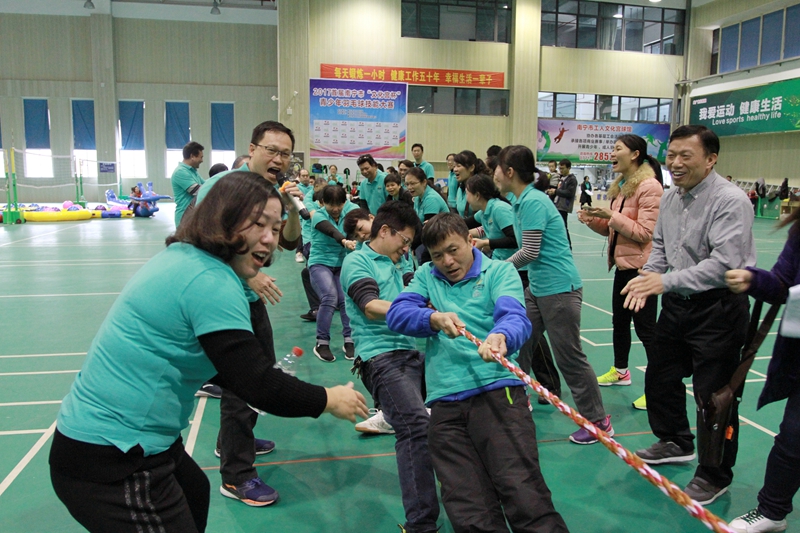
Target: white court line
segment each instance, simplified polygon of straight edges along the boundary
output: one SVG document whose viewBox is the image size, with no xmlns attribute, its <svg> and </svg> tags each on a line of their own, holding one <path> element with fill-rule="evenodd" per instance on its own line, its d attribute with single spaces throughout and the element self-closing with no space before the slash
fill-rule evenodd
<svg viewBox="0 0 800 533">
<path fill-rule="evenodd" d="M 16 295 L 0 295 L 0 298 L 39 298 L 64 297 L 87 296 L 119 295 L 119 292 L 102 292 L 98 293 L 83 293 L 61 294 L 38 294 Z"/>
<path fill-rule="evenodd" d="M 38 452 L 50 438 L 53 434 L 56 428 L 56 422 L 55 420 L 45 432 L 28 452 L 0 484 L 0 497 L 35 456 Z"/>
<path fill-rule="evenodd" d="M 38 401 L 18 402 L 14 402 L 0 403 L 0 407 L 14 407 L 19 406 L 42 405 L 61 404 L 63 400 L 52 400 L 50 401 Z"/>
<path fill-rule="evenodd" d="M 68 356 L 79 356 L 86 355 L 88 352 L 72 352 L 70 353 L 62 353 L 40 354 L 31 354 L 9 355 L 0 355 L 0 359 L 23 358 L 47 357 Z"/>
<path fill-rule="evenodd" d="M 59 370 L 57 371 L 46 371 L 24 372 L 14 372 L 0 373 L 0 377 L 9 376 L 39 375 L 60 374 L 77 373 L 81 370 Z"/>
<path fill-rule="evenodd" d="M 0 247 L 12 245 L 21 242 L 38 238 L 44 236 L 49 235 L 77 227 L 80 225 L 73 225 L 68 227 L 57 230 L 50 232 L 41 234 L 26 238 L 17 240 L 15 241 L 11 241 L 7 243 L 0 244 Z"/>
<path fill-rule="evenodd" d="M 608 315 L 613 316 L 613 313 L 599 307 L 590 304 L 585 301 L 582 302 L 583 305 L 594 309 L 602 312 Z"/>
<path fill-rule="evenodd" d="M 583 336 L 579 337 L 585 342 L 589 344 L 594 347 L 602 347 L 613 346 L 613 342 L 611 343 L 595 343 L 589 340 Z M 642 342 L 640 341 L 632 341 L 631 345 L 632 344 L 642 344 Z"/>
<path fill-rule="evenodd" d="M 756 371 L 752 369 L 749 369 L 749 373 L 750 372 L 761 377 L 766 378 L 767 376 L 767 375 L 760 372 Z"/>
<path fill-rule="evenodd" d="M 195 415 L 190 424 L 190 430 L 185 447 L 186 452 L 191 458 L 195 446 L 205 408 L 208 397 L 201 397 L 196 408 Z"/>
<path fill-rule="evenodd" d="M 36 429 L 34 430 L 26 430 L 4 431 L 0 431 L 0 436 L 11 436 L 15 435 L 36 434 L 42 434 L 47 432 L 47 429 Z"/>
</svg>

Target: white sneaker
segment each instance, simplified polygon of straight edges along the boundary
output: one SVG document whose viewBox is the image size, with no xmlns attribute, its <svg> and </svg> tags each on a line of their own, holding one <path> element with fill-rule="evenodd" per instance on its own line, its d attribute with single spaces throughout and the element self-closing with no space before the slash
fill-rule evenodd
<svg viewBox="0 0 800 533">
<path fill-rule="evenodd" d="M 370 409 L 370 413 L 375 413 L 373 416 L 363 421 L 356 424 L 355 427 L 356 431 L 357 431 L 369 434 L 394 434 L 395 432 L 393 428 L 385 421 L 382 410 Z"/>
<path fill-rule="evenodd" d="M 305 260 L 303 255 L 302 252 L 297 252 L 295 257 L 295 261 L 298 263 L 303 263 L 304 261 Z"/>
<path fill-rule="evenodd" d="M 774 521 L 762 515 L 756 508 L 747 513 L 731 521 L 729 525 L 732 529 L 738 533 L 758 533 L 781 532 L 786 530 L 787 526 L 786 520 Z"/>
</svg>

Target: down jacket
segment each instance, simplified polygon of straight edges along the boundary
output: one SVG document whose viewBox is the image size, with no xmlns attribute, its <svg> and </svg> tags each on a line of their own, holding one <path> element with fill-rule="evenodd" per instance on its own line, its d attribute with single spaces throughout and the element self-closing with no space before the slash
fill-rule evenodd
<svg viewBox="0 0 800 533">
<path fill-rule="evenodd" d="M 630 178 L 626 179 L 620 188 L 622 175 L 617 176 L 610 186 L 608 195 L 611 200 L 612 217 L 608 219 L 594 218 L 587 225 L 596 232 L 609 237 L 609 254 L 608 261 L 609 271 L 615 264 L 620 270 L 637 269 L 642 268 L 648 260 L 652 245 L 653 232 L 658 216 L 661 197 L 663 193 L 662 187 L 655 178 L 655 172 L 646 160 Z M 618 234 L 614 257 L 610 257 L 611 247 L 615 234 Z"/>
</svg>

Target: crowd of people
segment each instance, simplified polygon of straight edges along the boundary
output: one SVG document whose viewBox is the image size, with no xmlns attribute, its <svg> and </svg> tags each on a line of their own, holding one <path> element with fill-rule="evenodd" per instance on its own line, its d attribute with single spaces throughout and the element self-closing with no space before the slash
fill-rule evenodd
<svg viewBox="0 0 800 533">
<path fill-rule="evenodd" d="M 203 159 L 203 146 L 189 142 L 173 178 L 176 232 L 167 238 L 167 246 L 131 279 L 108 314 L 59 413 L 50 459 L 52 485 L 74 518 L 90 531 L 138 531 L 158 522 L 165 531 L 205 531 L 209 505 L 210 481 L 183 448 L 179 432 L 187 426 L 195 395 L 221 397 L 217 454 L 220 458 L 221 494 L 255 507 L 277 502 L 278 492 L 258 478 L 254 456 L 273 451 L 275 442 L 255 438 L 256 409 L 281 417 L 317 417 L 326 412 L 356 424 L 357 431 L 394 434 L 399 483 L 406 517 L 400 529 L 409 533 L 438 531 L 440 498 L 454 531 L 567 532 L 540 468 L 535 426 L 525 383 L 494 362 L 493 354 L 506 356 L 558 395 L 562 376 L 580 414 L 611 436 L 615 432 L 600 387 L 630 384 L 631 320 L 647 356 L 643 395 L 633 406 L 645 410 L 656 442 L 635 453 L 649 465 L 699 461 L 685 492 L 703 506 L 717 500 L 733 482 L 739 435 L 736 400 L 720 447 L 696 447 L 686 411 L 685 377 L 691 377 L 698 406 L 731 381 L 739 363 L 749 320 L 748 294 L 781 304 L 800 280 L 796 259 L 800 232 L 793 216 L 788 245 L 772 272 L 756 269 L 752 211 L 747 195 L 714 171 L 719 151 L 718 136 L 703 126 L 682 126 L 671 134 L 666 159 L 675 187 L 663 190 L 660 163 L 647 153 L 647 141 L 630 133 L 617 138 L 610 161 L 617 176 L 608 190 L 610 207 L 591 207 L 591 184 L 581 184 L 578 220 L 608 239 L 608 268 L 613 270 L 613 366 L 597 377 L 581 346 L 582 281 L 574 261 L 567 223 L 580 187 L 569 160 L 551 162 L 549 172 L 538 169 L 532 150 L 523 145 L 491 146 L 484 160 L 469 150 L 448 154 L 448 185 L 440 187 L 419 143 L 412 145 L 413 158 L 385 171 L 368 153 L 358 158 L 361 183 L 349 192 L 332 164 L 330 174 L 313 178 L 304 168 L 294 177 L 287 173 L 294 146 L 293 132 L 272 120 L 254 128 L 248 154 L 203 181 L 197 170 Z M 800 482 L 800 389 L 795 358 L 800 331 L 780 332 L 760 405 L 789 397 L 784 421 L 771 453 L 758 507 L 731 522 L 735 532 L 782 531 Z M 342 352 L 374 401 L 373 410 L 351 383 L 324 389 L 277 369 L 267 303 L 276 304 L 283 294 L 266 272 L 278 246 L 295 252 L 309 309 L 301 318 L 316 323 L 314 355 L 329 364 Z M 567 437 L 577 445 L 594 445 L 598 438 L 582 427 Z M 343 326 L 341 344 L 331 340 L 331 323 L 337 309 Z M 461 334 L 464 327 L 485 341 L 478 349 Z M 155 290 L 164 295 L 160 307 L 145 296 Z M 427 338 L 426 353 L 419 352 L 416 338 Z"/>
</svg>

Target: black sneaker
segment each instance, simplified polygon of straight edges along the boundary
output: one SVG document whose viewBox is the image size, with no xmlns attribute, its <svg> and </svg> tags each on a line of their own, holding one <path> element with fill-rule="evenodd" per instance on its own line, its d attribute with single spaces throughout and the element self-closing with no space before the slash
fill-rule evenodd
<svg viewBox="0 0 800 533">
<path fill-rule="evenodd" d="M 707 505 L 712 503 L 720 496 L 727 492 L 727 487 L 717 487 L 706 480 L 697 476 L 695 476 L 687 485 L 684 489 L 685 493 L 698 503 L 702 505 Z"/>
<path fill-rule="evenodd" d="M 300 315 L 300 318 L 306 321 L 315 322 L 316 322 L 316 311 L 309 310 L 307 313 Z"/>
<path fill-rule="evenodd" d="M 314 347 L 313 352 L 318 358 L 324 362 L 335 362 L 335 357 L 332 353 L 329 345 L 324 345 L 318 344 Z"/>
<path fill-rule="evenodd" d="M 355 359 L 354 342 L 346 342 L 344 345 L 343 350 L 345 353 L 345 359 L 351 361 Z"/>
<path fill-rule="evenodd" d="M 679 463 L 688 462 L 696 458 L 694 451 L 684 451 L 674 442 L 660 440 L 648 448 L 638 450 L 634 453 L 641 458 L 645 463 L 652 464 Z"/>
<path fill-rule="evenodd" d="M 255 439 L 255 443 L 256 455 L 262 455 L 270 453 L 274 450 L 276 446 L 274 442 L 269 440 L 261 439 Z M 216 448 L 214 453 L 216 457 L 221 458 L 221 452 L 220 448 Z"/>
<path fill-rule="evenodd" d="M 196 397 L 208 397 L 218 399 L 220 399 L 222 394 L 222 388 L 218 385 L 206 382 L 202 386 L 195 394 Z"/>
</svg>

